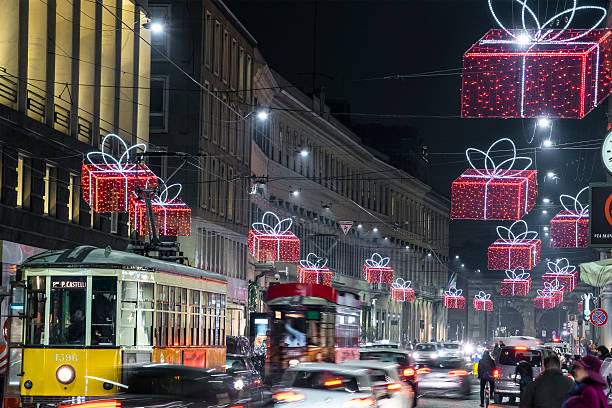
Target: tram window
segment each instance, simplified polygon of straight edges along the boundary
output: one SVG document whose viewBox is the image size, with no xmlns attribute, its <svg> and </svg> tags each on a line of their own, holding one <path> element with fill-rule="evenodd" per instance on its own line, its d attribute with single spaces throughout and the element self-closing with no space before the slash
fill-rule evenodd
<svg viewBox="0 0 612 408">
<path fill-rule="evenodd" d="M 116 277 L 108 277 L 94 276 L 92 279 L 92 300 L 91 345 L 115 345 L 115 340 L 117 285 Z"/>
<path fill-rule="evenodd" d="M 152 283 L 127 281 L 122 281 L 121 327 L 120 345 L 152 345 L 152 329 L 154 297 L 153 298 L 154 284 Z"/>
<path fill-rule="evenodd" d="M 67 344 L 76 345 L 84 345 L 85 341 L 85 308 L 86 286 L 86 277 L 53 277 L 51 281 L 51 294 L 50 334 L 49 345 L 63 345 Z"/>
<path fill-rule="evenodd" d="M 142 309 L 153 309 L 154 299 L 154 283 L 147 283 L 139 282 L 138 289 L 138 307 Z"/>
<path fill-rule="evenodd" d="M 27 297 L 27 307 L 28 313 L 27 318 L 26 343 L 32 345 L 44 343 L 45 303 L 46 299 L 45 298 L 46 278 L 37 276 L 28 278 Z"/>
<path fill-rule="evenodd" d="M 153 322 L 152 323 L 153 315 L 152 311 L 139 310 L 138 312 L 137 339 L 137 345 L 152 345 L 152 333 L 151 333 Z"/>
</svg>

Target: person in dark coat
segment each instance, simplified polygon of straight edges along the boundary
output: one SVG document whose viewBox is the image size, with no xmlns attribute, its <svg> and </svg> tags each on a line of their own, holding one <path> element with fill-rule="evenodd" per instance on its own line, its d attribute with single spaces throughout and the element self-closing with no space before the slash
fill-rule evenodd
<svg viewBox="0 0 612 408">
<path fill-rule="evenodd" d="M 604 392 L 604 387 L 606 386 L 606 382 L 599 372 L 602 364 L 596 356 L 588 355 L 575 362 L 575 377 L 576 383 L 574 387 L 570 392 L 568 398 L 564 403 L 563 408 L 608 408 L 607 398 Z"/>
<path fill-rule="evenodd" d="M 606 358 L 611 357 L 610 353 L 608 349 L 608 348 L 603 345 L 601 345 L 597 347 L 596 352 L 597 357 L 602 361 L 604 361 Z"/>
<path fill-rule="evenodd" d="M 494 361 L 489 354 L 488 350 L 485 350 L 478 364 L 478 377 L 480 380 L 480 406 L 483 407 L 484 405 L 484 394 L 486 383 L 489 382 L 490 388 L 490 395 L 493 395 L 494 391 L 494 378 L 493 373 L 496 367 Z"/>
<path fill-rule="evenodd" d="M 515 370 L 515 376 L 514 380 L 516 381 L 517 375 L 520 376 L 519 382 L 520 392 L 522 394 L 527 385 L 533 381 L 533 369 L 530 363 L 526 359 L 523 355 L 519 355 L 518 358 L 519 362 Z"/>
<path fill-rule="evenodd" d="M 559 357 L 555 354 L 551 354 L 544 358 L 542 374 L 532 382 L 527 385 L 521 395 L 519 408 L 561 408 L 565 397 L 572 388 L 574 384 L 572 380 L 565 376 L 562 372 Z"/>
</svg>

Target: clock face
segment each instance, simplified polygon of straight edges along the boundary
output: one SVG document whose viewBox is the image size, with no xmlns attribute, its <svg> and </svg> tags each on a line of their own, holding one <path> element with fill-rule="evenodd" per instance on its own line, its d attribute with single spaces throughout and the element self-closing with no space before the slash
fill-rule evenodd
<svg viewBox="0 0 612 408">
<path fill-rule="evenodd" d="M 603 163 L 607 171 L 612 174 L 612 131 L 606 135 L 606 136 L 603 142 L 601 150 L 602 158 Z"/>
</svg>

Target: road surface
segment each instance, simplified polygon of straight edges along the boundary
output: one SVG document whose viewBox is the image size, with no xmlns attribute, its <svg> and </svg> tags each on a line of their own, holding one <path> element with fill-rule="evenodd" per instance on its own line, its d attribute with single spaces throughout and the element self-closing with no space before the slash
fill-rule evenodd
<svg viewBox="0 0 612 408">
<path fill-rule="evenodd" d="M 479 401 L 478 387 L 474 385 L 472 393 L 469 399 L 423 397 L 419 399 L 417 408 L 470 408 L 479 407 L 480 399 Z M 518 403 L 511 405 L 508 403 L 508 399 L 504 399 L 505 403 L 501 405 L 490 404 L 489 407 L 494 408 L 506 408 L 517 407 Z"/>
</svg>

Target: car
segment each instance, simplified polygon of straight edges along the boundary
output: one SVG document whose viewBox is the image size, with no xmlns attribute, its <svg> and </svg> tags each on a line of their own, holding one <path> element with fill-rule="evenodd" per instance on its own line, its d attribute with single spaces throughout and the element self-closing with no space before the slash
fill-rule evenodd
<svg viewBox="0 0 612 408">
<path fill-rule="evenodd" d="M 440 345 L 436 343 L 420 343 L 416 345 L 412 355 L 413 358 L 416 363 L 431 363 L 437 361 L 439 356 L 438 353 L 441 349 Z"/>
<path fill-rule="evenodd" d="M 277 405 L 281 405 L 285 408 L 297 408 L 316 407 L 320 405 L 332 408 L 360 408 L 379 407 L 381 401 L 390 398 L 392 394 L 398 391 L 396 386 L 390 388 L 378 387 L 372 382 L 370 373 L 368 369 L 330 363 L 300 363 L 288 368 L 285 372 L 279 385 L 273 388 L 273 398 Z"/>
<path fill-rule="evenodd" d="M 513 403 L 520 394 L 520 390 L 518 382 L 519 378 L 515 378 L 515 373 L 516 367 L 523 358 L 531 364 L 533 371 L 533 378 L 537 378 L 541 371 L 542 355 L 542 350 L 540 346 L 526 345 L 513 345 L 511 346 L 505 346 L 501 348 L 499 354 L 495 356 L 496 369 L 494 371 L 494 391 L 493 399 L 496 404 L 501 404 L 504 397 L 509 397 L 510 403 Z"/>
<path fill-rule="evenodd" d="M 385 388 L 388 390 L 396 390 L 397 392 L 390 393 L 389 398 L 379 400 L 378 406 L 388 408 L 411 408 L 415 406 L 415 401 L 416 397 L 413 387 L 409 384 L 402 384 L 402 380 L 399 373 L 399 365 L 394 362 L 379 361 L 371 360 L 363 360 L 349 360 L 341 363 L 341 365 L 367 369 L 371 377 L 371 381 L 374 386 L 380 388 Z"/>
<path fill-rule="evenodd" d="M 256 369 L 250 357 L 236 354 L 226 354 L 226 372 L 231 375 L 236 379 L 242 379 L 245 390 L 249 390 L 252 398 L 257 401 L 263 401 L 265 400 L 271 403 L 271 394 L 264 388 L 263 379 L 260 373 Z"/>
<path fill-rule="evenodd" d="M 444 343 L 439 343 L 438 359 L 449 360 L 464 360 L 463 351 L 462 347 L 460 343 L 450 342 L 446 342 Z"/>
<path fill-rule="evenodd" d="M 419 396 L 433 395 L 456 396 L 467 398 L 471 395 L 472 385 L 471 364 L 461 359 L 450 359 L 446 360 L 440 360 L 433 362 L 416 364 L 416 380 L 418 384 Z"/>
<path fill-rule="evenodd" d="M 400 379 L 411 386 L 416 396 L 418 393 L 418 386 L 415 374 L 415 364 L 410 352 L 402 349 L 386 348 L 372 348 L 370 349 L 360 349 L 360 360 L 376 360 L 384 362 L 392 362 L 398 365 Z"/>
<path fill-rule="evenodd" d="M 215 370 L 167 364 L 144 364 L 146 365 L 124 366 L 125 380 L 117 386 L 124 391 L 106 397 L 102 400 L 92 400 L 79 404 L 68 402 L 60 404 L 60 408 L 102 408 L 119 407 L 124 408 L 172 406 L 188 406 L 194 408 L 206 408 L 211 407 L 220 408 L 240 406 L 247 407 L 255 406 L 260 401 L 255 401 L 251 398 L 250 391 L 244 387 L 242 380 L 224 372 Z"/>
</svg>

